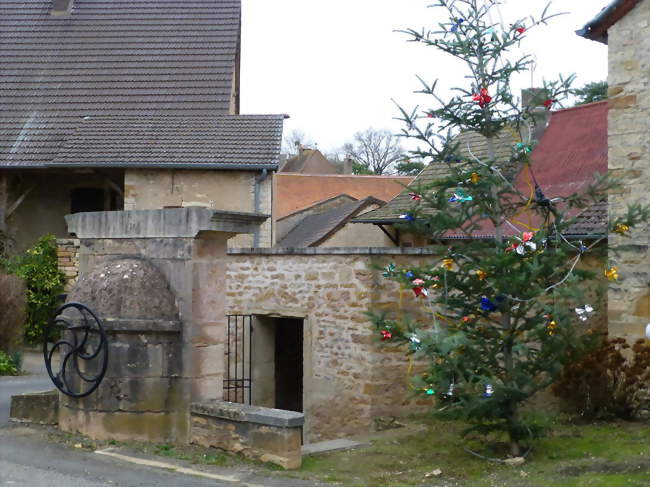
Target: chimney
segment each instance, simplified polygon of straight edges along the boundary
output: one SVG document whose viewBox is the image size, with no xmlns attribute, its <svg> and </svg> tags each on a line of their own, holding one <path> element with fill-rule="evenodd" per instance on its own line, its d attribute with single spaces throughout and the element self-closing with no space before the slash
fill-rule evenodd
<svg viewBox="0 0 650 487">
<path fill-rule="evenodd" d="M 52 0 L 52 8 L 50 12 L 52 16 L 67 16 L 71 14 L 74 4 L 74 0 Z"/>
<path fill-rule="evenodd" d="M 353 161 L 351 157 L 350 156 L 346 156 L 343 162 L 343 174 L 348 175 L 350 175 L 354 172 L 352 171 L 353 165 Z"/>
<path fill-rule="evenodd" d="M 541 88 L 530 88 L 528 89 L 523 89 L 521 94 L 522 102 L 522 109 L 529 108 L 530 114 L 529 122 L 531 123 L 531 132 L 532 138 L 531 142 L 539 142 L 541 139 L 550 121 L 551 112 L 550 107 L 546 108 L 543 104 L 546 100 L 545 95 L 545 90 Z"/>
</svg>

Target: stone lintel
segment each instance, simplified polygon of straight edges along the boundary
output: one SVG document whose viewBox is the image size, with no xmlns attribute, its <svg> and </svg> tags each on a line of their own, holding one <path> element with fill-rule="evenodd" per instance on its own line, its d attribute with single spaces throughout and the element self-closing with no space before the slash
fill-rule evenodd
<svg viewBox="0 0 650 487">
<path fill-rule="evenodd" d="M 214 400 L 191 404 L 191 413 L 239 422 L 246 422 L 268 426 L 285 427 L 301 427 L 304 423 L 304 414 L 296 412 L 241 404 Z"/>
<path fill-rule="evenodd" d="M 204 232 L 220 232 L 234 235 L 241 233 L 254 233 L 258 228 L 269 216 L 250 213 L 219 211 L 201 207 L 165 209 L 93 212 L 71 214 L 65 217 L 69 232 L 82 239 L 103 238 L 121 239 L 126 238 L 194 238 Z"/>
</svg>

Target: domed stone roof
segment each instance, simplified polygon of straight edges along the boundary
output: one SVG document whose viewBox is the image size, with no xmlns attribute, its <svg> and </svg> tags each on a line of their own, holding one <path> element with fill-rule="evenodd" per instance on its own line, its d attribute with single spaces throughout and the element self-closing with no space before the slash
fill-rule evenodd
<svg viewBox="0 0 650 487">
<path fill-rule="evenodd" d="M 175 321 L 179 319 L 175 296 L 169 287 L 168 281 L 159 269 L 147 260 L 132 257 L 113 259 L 102 263 L 81 277 L 68 295 L 67 302 L 79 302 L 93 309 L 101 319 L 134 319 Z"/>
</svg>

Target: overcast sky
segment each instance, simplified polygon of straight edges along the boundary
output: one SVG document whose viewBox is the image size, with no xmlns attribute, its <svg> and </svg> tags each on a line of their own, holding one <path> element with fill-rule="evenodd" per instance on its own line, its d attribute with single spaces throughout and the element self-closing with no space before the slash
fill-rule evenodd
<svg viewBox="0 0 650 487">
<path fill-rule="evenodd" d="M 440 86 L 446 88 L 466 84 L 455 61 L 434 48 L 406 42 L 406 36 L 393 30 L 408 28 L 434 27 L 442 18 L 443 9 L 427 7 L 432 0 L 243 0 L 241 113 L 286 113 L 291 117 L 285 124 L 285 134 L 294 129 L 302 130 L 316 142 L 322 151 L 332 151 L 351 139 L 354 133 L 368 127 L 383 128 L 398 133 L 402 124 L 392 119 L 400 114 L 391 99 L 407 108 L 432 106 L 426 96 L 412 93 L 418 88 L 417 74 L 427 80 L 440 79 Z M 531 83 L 540 86 L 542 79 L 555 79 L 558 74 L 578 74 L 576 86 L 607 78 L 607 46 L 577 36 L 574 31 L 596 16 L 610 0 L 554 0 L 550 11 L 568 13 L 528 33 L 521 49 L 535 55 L 538 63 Z M 539 15 L 548 0 L 505 0 L 500 9 L 506 26 L 527 15 Z M 531 85 L 529 75 L 516 81 L 517 90 Z"/>
</svg>

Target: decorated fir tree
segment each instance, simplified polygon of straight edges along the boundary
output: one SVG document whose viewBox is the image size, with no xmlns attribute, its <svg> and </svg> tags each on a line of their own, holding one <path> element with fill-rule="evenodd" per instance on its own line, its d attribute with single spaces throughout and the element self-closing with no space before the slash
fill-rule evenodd
<svg viewBox="0 0 650 487">
<path fill-rule="evenodd" d="M 522 404 L 554 381 L 567 361 L 586 347 L 593 337 L 577 330 L 594 312 L 594 306 L 584 301 L 585 284 L 603 273 L 610 279 L 617 279 L 617 271 L 604 263 L 599 273 L 583 270 L 580 261 L 598 252 L 606 254 L 606 237 L 578 242 L 566 236 L 582 210 L 602 203 L 614 183 L 602 174 L 582 194 L 552 195 L 536 183 L 531 154 L 535 143 L 531 135 L 540 121 L 539 111 L 557 107 L 570 93 L 573 76 L 544 84 L 527 107 L 511 92 L 511 79 L 531 67 L 531 57 L 525 56 L 512 60 L 507 56 L 524 41 L 528 32 L 549 21 L 548 6 L 539 18 L 527 18 L 509 25 L 491 22 L 499 2 L 480 0 L 437 0 L 447 20 L 431 31 L 406 30 L 412 40 L 438 49 L 464 62 L 467 71 L 463 83 L 448 102 L 439 96 L 436 85 L 422 80 L 423 90 L 435 107 L 403 112 L 404 136 L 417 139 L 422 145 L 410 155 L 413 160 L 446 165 L 448 176 L 423 187 L 411 187 L 412 206 L 402 215 L 405 230 L 423 233 L 440 252 L 440 257 L 419 268 L 402 268 L 390 263 L 383 276 L 412 291 L 427 310 L 427 319 L 370 312 L 381 339 L 389 345 L 402 345 L 417 359 L 428 364 L 411 378 L 415 392 L 432 397 L 438 414 L 467 422 L 471 432 L 507 434 L 511 456 L 523 455 L 535 432 L 522 416 Z M 648 217 L 648 209 L 634 204 L 624 217 L 609 221 L 610 230 L 623 234 Z M 504 171 L 505 165 L 530 174 L 530 192 L 518 190 Z M 497 150 L 504 132 L 512 134 L 509 161 L 497 161 Z M 488 149 L 479 152 L 464 142 L 463 133 L 480 134 Z M 491 238 L 471 238 L 488 234 Z"/>
</svg>

